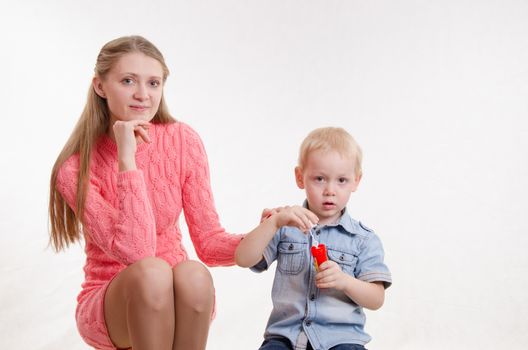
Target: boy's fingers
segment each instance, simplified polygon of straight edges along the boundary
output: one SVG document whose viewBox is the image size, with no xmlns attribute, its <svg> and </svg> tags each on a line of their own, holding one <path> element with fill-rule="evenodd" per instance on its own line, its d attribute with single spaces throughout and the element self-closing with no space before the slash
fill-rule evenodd
<svg viewBox="0 0 528 350">
<path fill-rule="evenodd" d="M 319 267 L 321 271 L 324 271 L 331 267 L 329 260 L 327 260 L 323 262 Z"/>
<path fill-rule="evenodd" d="M 323 268 L 321 267 L 325 264 L 324 263 L 319 266 L 319 271 L 316 275 L 316 279 L 321 279 L 327 277 L 329 273 L 325 270 L 327 270 L 327 268 Z"/>
<path fill-rule="evenodd" d="M 304 208 L 303 209 L 303 213 L 302 217 L 307 229 L 309 230 L 310 229 L 315 225 L 314 223 L 318 222 L 318 220 L 317 216 L 316 216 L 308 210 Z"/>
<path fill-rule="evenodd" d="M 306 213 L 307 216 L 309 217 L 311 222 L 316 223 L 320 220 L 319 219 L 316 214 L 311 211 L 307 209 L 305 209 Z"/>
<path fill-rule="evenodd" d="M 304 215 L 301 218 L 303 222 L 304 228 L 305 230 L 309 230 L 312 226 L 310 221 L 308 217 Z"/>
<path fill-rule="evenodd" d="M 317 280 L 316 278 L 316 282 L 318 283 L 324 283 L 328 284 L 334 282 L 335 280 L 335 278 L 331 275 L 327 275 L 329 276 L 324 276 Z"/>
<path fill-rule="evenodd" d="M 323 284 L 318 284 L 317 287 L 322 289 L 331 288 L 332 286 L 332 284 L 330 283 L 321 283 Z"/>
<path fill-rule="evenodd" d="M 265 208 L 262 212 L 261 216 L 261 220 L 263 220 L 271 216 L 272 214 L 273 216 L 273 211 L 267 208 Z"/>
<path fill-rule="evenodd" d="M 310 228 L 314 226 L 314 223 L 317 223 L 319 220 L 317 216 L 314 213 L 307 209 L 301 207 L 303 212 L 303 214 L 306 219 L 306 223 L 309 227 Z"/>
<path fill-rule="evenodd" d="M 306 225 L 303 216 L 299 213 L 294 210 L 292 213 L 292 218 L 295 222 L 297 227 L 301 230 L 304 231 L 306 230 Z"/>
</svg>

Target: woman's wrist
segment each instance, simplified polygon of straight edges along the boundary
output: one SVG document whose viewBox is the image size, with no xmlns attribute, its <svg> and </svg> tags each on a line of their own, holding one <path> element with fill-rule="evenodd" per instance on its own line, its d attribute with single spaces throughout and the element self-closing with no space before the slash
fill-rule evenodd
<svg viewBox="0 0 528 350">
<path fill-rule="evenodd" d="M 132 159 L 128 158 L 126 159 L 119 159 L 118 162 L 118 168 L 120 172 L 127 171 L 135 170 L 137 169 L 135 161 L 135 159 Z"/>
</svg>

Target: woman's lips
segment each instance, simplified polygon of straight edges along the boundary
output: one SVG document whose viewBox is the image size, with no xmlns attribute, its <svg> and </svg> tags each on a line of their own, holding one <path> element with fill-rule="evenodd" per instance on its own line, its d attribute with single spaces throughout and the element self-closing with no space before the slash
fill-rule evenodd
<svg viewBox="0 0 528 350">
<path fill-rule="evenodd" d="M 148 109 L 150 107 L 146 106 L 137 106 L 133 105 L 129 107 L 131 108 L 131 109 L 135 111 L 142 112 Z"/>
</svg>

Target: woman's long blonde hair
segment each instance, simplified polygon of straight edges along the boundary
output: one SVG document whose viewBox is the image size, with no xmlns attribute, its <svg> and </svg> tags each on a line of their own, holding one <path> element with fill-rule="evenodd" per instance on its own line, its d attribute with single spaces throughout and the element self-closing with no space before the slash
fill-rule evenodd
<svg viewBox="0 0 528 350">
<path fill-rule="evenodd" d="M 79 241 L 81 237 L 84 209 L 89 181 L 89 174 L 91 151 L 97 139 L 109 129 L 110 114 L 106 100 L 96 94 L 92 85 L 90 85 L 86 105 L 73 131 L 57 159 L 52 170 L 50 184 L 49 214 L 50 218 L 50 242 L 56 252 L 66 248 L 72 243 Z M 139 52 L 157 60 L 161 64 L 163 71 L 163 83 L 167 79 L 169 72 L 161 53 L 151 42 L 140 36 L 126 36 L 111 41 L 103 46 L 97 58 L 95 69 L 95 75 L 103 80 L 109 72 L 123 55 L 130 53 Z M 77 152 L 79 156 L 79 169 L 75 211 L 69 207 L 56 187 L 58 171 L 67 159 Z M 162 96 L 158 110 L 152 120 L 153 123 L 167 123 L 175 121 L 168 112 L 163 96 Z"/>
</svg>

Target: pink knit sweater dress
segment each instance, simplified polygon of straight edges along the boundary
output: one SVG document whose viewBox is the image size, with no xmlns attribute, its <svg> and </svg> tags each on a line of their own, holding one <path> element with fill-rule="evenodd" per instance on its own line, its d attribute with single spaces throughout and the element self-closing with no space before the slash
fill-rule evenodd
<svg viewBox="0 0 528 350">
<path fill-rule="evenodd" d="M 112 278 L 129 265 L 147 257 L 160 257 L 173 266 L 189 258 L 182 244 L 179 217 L 183 208 L 191 238 L 198 256 L 207 266 L 225 266 L 234 264 L 234 252 L 243 235 L 229 234 L 221 227 L 210 187 L 208 161 L 202 142 L 197 133 L 184 123 L 176 122 L 167 124 L 155 124 L 148 130 L 152 143 L 140 143 L 137 148 L 136 157 L 137 170 L 118 172 L 117 144 L 106 135 L 100 138 L 93 149 L 90 170 L 90 183 L 85 207 L 84 230 L 86 261 L 84 268 L 85 276 L 81 291 L 77 298 L 76 320 L 80 334 L 87 343 L 97 349 L 115 349 L 109 337 L 104 320 L 104 294 Z M 75 208 L 79 155 L 73 155 L 62 165 L 57 178 L 57 187 L 70 207 Z"/>
</svg>

